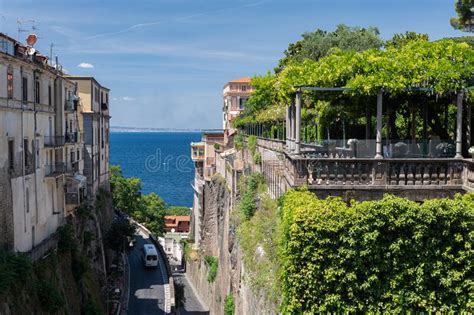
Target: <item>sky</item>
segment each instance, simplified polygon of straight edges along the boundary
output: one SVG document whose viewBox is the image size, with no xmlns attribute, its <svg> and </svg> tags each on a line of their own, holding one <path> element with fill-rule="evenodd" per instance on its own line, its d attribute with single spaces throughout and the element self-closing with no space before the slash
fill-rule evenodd
<svg viewBox="0 0 474 315">
<path fill-rule="evenodd" d="M 450 27 L 449 18 L 455 15 L 453 0 L 210 0 L 55 0 L 0 0 L 0 31 L 24 42 L 27 32 L 18 32 L 17 19 L 23 20 L 22 29 L 31 30 L 33 19 L 39 39 L 35 48 L 48 56 L 53 42 L 53 54 L 70 74 L 94 76 L 101 84 L 111 89 L 112 126 L 131 127 L 199 129 L 222 127 L 222 88 L 226 82 L 237 78 L 264 74 L 275 67 L 289 43 L 297 41 L 304 32 L 318 29 L 332 30 L 339 24 L 364 27 L 377 26 L 383 39 L 389 39 L 393 34 L 408 31 L 428 33 L 431 39 L 467 35 Z"/>
</svg>

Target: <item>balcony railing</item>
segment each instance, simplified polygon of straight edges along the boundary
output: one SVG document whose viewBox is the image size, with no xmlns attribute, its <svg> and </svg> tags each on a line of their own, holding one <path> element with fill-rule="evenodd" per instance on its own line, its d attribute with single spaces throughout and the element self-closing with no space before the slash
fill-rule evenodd
<svg viewBox="0 0 474 315">
<path fill-rule="evenodd" d="M 44 139 L 44 146 L 47 147 L 56 147 L 63 146 L 65 143 L 65 137 L 63 136 L 45 136 Z"/>
<path fill-rule="evenodd" d="M 66 133 L 65 138 L 65 142 L 68 143 L 77 143 L 79 140 L 79 133 L 77 132 L 73 132 L 71 133 Z"/>
<path fill-rule="evenodd" d="M 77 109 L 77 101 L 76 101 L 72 99 L 68 99 L 70 100 L 66 100 L 65 105 L 65 111 L 76 111 Z"/>
<path fill-rule="evenodd" d="M 339 187 L 343 189 L 358 189 L 362 186 L 381 187 L 386 189 L 415 186 L 420 188 L 437 187 L 474 187 L 473 162 L 467 160 L 447 159 L 366 159 L 354 158 L 350 159 L 344 158 L 308 158 L 296 159 L 288 158 L 287 163 L 287 170 L 295 185 L 302 185 L 306 184 L 315 189 L 323 189 L 333 187 Z"/>
<path fill-rule="evenodd" d="M 79 205 L 83 202 L 84 198 L 79 192 L 66 192 L 65 196 L 66 204 L 67 205 Z"/>
<path fill-rule="evenodd" d="M 59 176 L 63 174 L 72 174 L 76 171 L 74 165 L 69 165 L 66 163 L 55 163 L 57 164 L 45 165 L 45 176 L 48 177 L 55 177 Z"/>
</svg>

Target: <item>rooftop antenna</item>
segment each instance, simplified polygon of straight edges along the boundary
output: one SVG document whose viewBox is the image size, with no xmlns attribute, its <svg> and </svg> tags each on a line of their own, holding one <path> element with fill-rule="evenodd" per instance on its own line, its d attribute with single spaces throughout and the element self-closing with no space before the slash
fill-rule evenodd
<svg viewBox="0 0 474 315">
<path fill-rule="evenodd" d="M 34 20 L 25 20 L 17 19 L 18 31 L 18 36 L 17 40 L 20 41 L 20 37 L 21 33 L 26 32 L 28 32 L 38 30 L 35 25 L 36 21 Z M 32 25 L 30 30 L 22 28 L 24 23 L 31 23 Z"/>
<path fill-rule="evenodd" d="M 52 42 L 50 44 L 50 49 L 49 60 L 51 64 L 52 67 L 53 65 L 53 48 L 56 47 L 60 47 L 61 45 L 56 44 Z"/>
</svg>

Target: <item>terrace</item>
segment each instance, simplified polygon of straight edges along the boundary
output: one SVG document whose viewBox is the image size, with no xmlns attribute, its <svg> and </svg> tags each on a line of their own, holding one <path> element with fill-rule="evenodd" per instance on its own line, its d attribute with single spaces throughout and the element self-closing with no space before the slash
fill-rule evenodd
<svg viewBox="0 0 474 315">
<path fill-rule="evenodd" d="M 416 200 L 431 197 L 449 196 L 457 192 L 474 191 L 474 161 L 468 158 L 468 149 L 472 144 L 471 135 L 472 117 L 471 106 L 466 97 L 467 90 L 453 92 L 443 98 L 430 95 L 427 89 L 412 89 L 407 91 L 412 99 L 422 100 L 422 102 L 405 102 L 402 106 L 381 89 L 376 98 L 367 98 L 364 110 L 352 113 L 350 119 L 341 112 L 333 112 L 332 121 L 324 126 L 313 122 L 318 120 L 307 116 L 302 120 L 302 107 L 308 112 L 303 103 L 303 98 L 314 97 L 313 93 L 323 98 L 330 94 L 338 93 L 342 94 L 351 89 L 344 88 L 323 88 L 297 85 L 293 103 L 286 108 L 285 122 L 266 124 L 257 123 L 244 125 L 242 129 L 245 134 L 257 136 L 259 149 L 275 151 L 281 153 L 285 180 L 288 188 L 305 185 L 320 196 L 335 195 L 349 195 L 358 199 L 367 199 L 376 197 L 388 192 L 409 197 Z M 444 125 L 438 126 L 438 120 L 442 120 Z M 411 135 L 408 139 L 400 135 Z M 385 98 L 388 104 L 384 109 Z"/>
</svg>

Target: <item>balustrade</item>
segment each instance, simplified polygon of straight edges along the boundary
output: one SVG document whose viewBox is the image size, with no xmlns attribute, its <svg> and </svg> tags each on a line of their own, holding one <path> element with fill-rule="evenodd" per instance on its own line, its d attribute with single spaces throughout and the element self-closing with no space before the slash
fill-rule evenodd
<svg viewBox="0 0 474 315">
<path fill-rule="evenodd" d="M 304 163 L 307 169 L 307 180 L 309 185 L 331 185 L 340 186 L 359 185 L 414 186 L 462 185 L 464 181 L 466 186 L 473 185 L 473 167 L 471 162 L 469 165 L 458 160 L 450 159 L 413 160 L 393 159 L 378 160 L 372 159 L 306 159 Z M 466 167 L 470 168 L 470 171 L 464 171 Z M 463 170 L 464 174 L 465 179 L 463 181 Z"/>
</svg>

